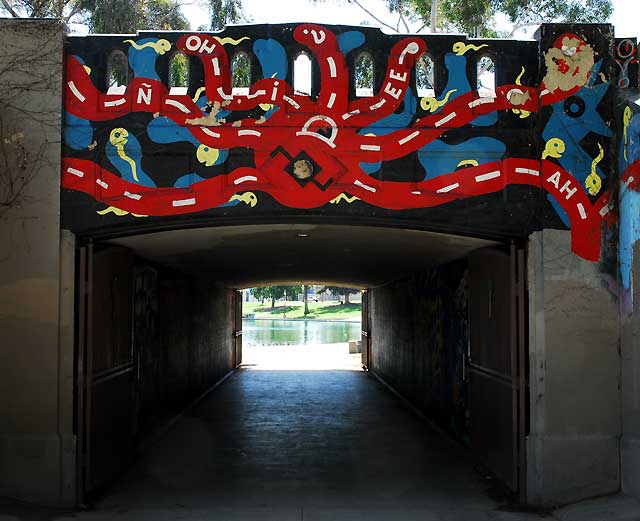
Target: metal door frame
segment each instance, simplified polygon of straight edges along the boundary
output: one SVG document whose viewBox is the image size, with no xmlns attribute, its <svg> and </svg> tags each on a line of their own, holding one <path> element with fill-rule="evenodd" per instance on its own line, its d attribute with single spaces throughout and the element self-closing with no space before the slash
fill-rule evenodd
<svg viewBox="0 0 640 521">
<path fill-rule="evenodd" d="M 242 290 L 234 289 L 233 294 L 232 330 L 233 354 L 233 367 L 237 368 L 242 365 L 242 336 L 243 332 L 242 328 L 243 326 L 242 313 L 243 307 Z"/>
<path fill-rule="evenodd" d="M 90 472 L 90 439 L 88 426 L 88 420 L 91 416 L 91 394 L 92 380 L 91 376 L 92 358 L 92 337 L 93 332 L 92 317 L 93 277 L 93 244 L 91 240 L 87 245 L 78 247 L 76 251 L 77 261 L 76 323 L 75 400 L 75 433 L 77 437 L 76 458 L 76 496 L 79 504 L 84 504 Z"/>
<path fill-rule="evenodd" d="M 371 343 L 370 324 L 369 301 L 369 293 L 367 289 L 362 293 L 361 304 L 361 353 L 362 365 L 365 370 L 369 370 L 371 365 Z"/>
<path fill-rule="evenodd" d="M 526 504 L 527 500 L 526 494 L 527 490 L 526 480 L 527 476 L 526 441 L 529 426 L 528 415 L 528 403 L 529 397 L 528 372 L 528 300 L 526 288 L 526 252 L 523 246 L 511 241 L 508 252 L 509 262 L 510 291 L 509 336 L 510 364 L 511 377 L 507 378 L 503 374 L 476 364 L 469 357 L 468 364 L 468 371 L 504 383 L 511 387 L 512 423 L 511 435 L 512 439 L 512 462 L 511 475 L 520 504 Z M 470 388 L 471 395 L 474 390 Z"/>
</svg>

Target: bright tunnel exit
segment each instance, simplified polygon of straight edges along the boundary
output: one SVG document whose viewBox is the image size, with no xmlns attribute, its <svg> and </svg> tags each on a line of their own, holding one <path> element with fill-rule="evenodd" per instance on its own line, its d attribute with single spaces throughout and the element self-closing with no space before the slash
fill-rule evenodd
<svg viewBox="0 0 640 521">
<path fill-rule="evenodd" d="M 340 370 L 361 371 L 363 367 L 362 348 L 362 309 L 363 291 L 359 289 L 326 285 L 304 284 L 305 285 L 267 286 L 249 288 L 242 291 L 242 368 L 256 370 Z"/>
</svg>

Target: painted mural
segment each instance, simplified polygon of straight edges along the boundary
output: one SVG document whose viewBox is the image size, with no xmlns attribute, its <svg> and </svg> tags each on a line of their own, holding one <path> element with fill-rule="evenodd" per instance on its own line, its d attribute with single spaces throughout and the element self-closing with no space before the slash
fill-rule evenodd
<svg viewBox="0 0 640 521">
<path fill-rule="evenodd" d="M 508 82 L 499 81 L 505 75 L 495 72 L 496 85 L 481 88 L 476 65 L 482 58 L 496 56 L 491 43 L 469 42 L 463 38 L 438 40 L 417 36 L 397 37 L 382 50 L 387 64 L 380 67 L 374 96 L 354 96 L 352 64 L 357 53 L 382 45 L 367 40 L 372 31 L 304 24 L 284 27 L 281 39 L 253 34 L 251 28 L 235 28 L 246 33 L 235 38 L 208 33 L 192 33 L 162 37 L 121 37 L 131 78 L 122 92 L 110 93 L 99 82 L 91 56 L 90 36 L 68 53 L 66 76 L 63 188 L 90 195 L 101 206 L 95 211 L 128 219 L 186 214 L 235 205 L 258 206 L 264 193 L 286 208 L 313 209 L 329 205 L 363 204 L 396 212 L 437 206 L 503 191 L 510 186 L 528 185 L 542 191 L 559 220 L 571 230 L 573 252 L 594 262 L 600 258 L 602 224 L 610 211 L 607 159 L 613 134 L 601 111 L 611 83 L 596 47 L 580 31 L 557 34 L 543 50 L 533 41 L 533 51 Z M 202 86 L 190 85 L 188 93 L 174 93 L 159 61 L 180 52 L 202 70 Z M 313 56 L 318 86 L 312 95 L 296 92 L 292 85 L 292 46 Z M 419 95 L 416 70 L 424 56 L 436 56 L 439 70 L 445 74 L 431 94 Z M 251 84 L 242 93 L 233 88 L 231 64 L 239 48 L 249 53 L 255 65 Z M 192 152 L 168 175 L 162 161 L 177 147 Z M 517 145 L 492 130 L 507 125 L 527 142 Z M 633 159 L 635 153 L 630 142 L 625 156 Z M 628 120 L 629 136 L 634 132 L 634 120 Z M 629 65 L 618 64 L 624 74 Z M 539 52 L 543 65 L 537 70 Z M 402 168 L 392 166 L 405 159 Z"/>
</svg>

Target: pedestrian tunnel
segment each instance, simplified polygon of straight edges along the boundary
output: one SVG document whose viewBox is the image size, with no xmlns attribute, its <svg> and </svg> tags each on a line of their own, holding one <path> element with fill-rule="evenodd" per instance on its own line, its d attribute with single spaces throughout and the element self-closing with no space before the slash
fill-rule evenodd
<svg viewBox="0 0 640 521">
<path fill-rule="evenodd" d="M 81 369 L 78 373 L 79 490 L 99 490 L 127 466 L 136 447 L 189 402 L 237 367 L 242 360 L 239 298 L 234 290 L 259 284 L 297 282 L 338 284 L 366 289 L 363 323 L 364 366 L 432 422 L 468 447 L 476 460 L 522 501 L 544 506 L 616 491 L 620 485 L 617 407 L 618 379 L 614 300 L 627 298 L 615 288 L 616 120 L 632 129 L 630 111 L 617 115 L 616 88 L 622 55 L 613 57 L 613 33 L 598 25 L 543 25 L 534 41 L 472 39 L 459 35 L 385 35 L 371 28 L 290 24 L 229 27 L 223 34 L 144 32 L 134 35 L 97 35 L 67 38 L 59 226 L 75 235 L 80 245 Z"/>
<path fill-rule="evenodd" d="M 523 252 L 514 243 L 410 229 L 344 225 L 287 223 L 193 228 L 158 232 L 92 241 L 79 249 L 79 328 L 77 413 L 81 488 L 87 498 L 98 497 L 113 485 L 165 424 L 214 386 L 213 398 L 242 373 L 242 298 L 238 289 L 263 284 L 320 283 L 361 288 L 363 292 L 362 333 L 362 366 L 369 377 L 418 413 L 473 455 L 473 459 L 515 495 L 522 489 L 523 472 L 522 445 L 527 427 L 526 411 L 527 389 L 522 375 L 527 367 L 524 333 Z M 278 378 L 289 378 L 288 385 L 304 390 L 309 373 L 300 372 L 294 385 L 285 371 L 262 385 L 267 395 L 284 384 Z M 266 396 L 261 414 L 277 423 L 278 410 Z M 260 443 L 267 453 L 275 439 L 264 439 Z M 319 403 L 312 401 L 301 407 L 314 409 Z M 210 427 L 224 430 L 223 424 Z"/>
</svg>

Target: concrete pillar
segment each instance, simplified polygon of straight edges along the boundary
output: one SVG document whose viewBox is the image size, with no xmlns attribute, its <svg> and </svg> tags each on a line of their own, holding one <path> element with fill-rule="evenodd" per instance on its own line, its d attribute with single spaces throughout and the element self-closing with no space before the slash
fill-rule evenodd
<svg viewBox="0 0 640 521">
<path fill-rule="evenodd" d="M 633 246 L 634 251 L 632 267 L 632 298 L 625 301 L 622 311 L 621 343 L 622 363 L 622 425 L 621 456 L 622 488 L 625 493 L 640 498 L 640 339 L 640 283 L 640 243 L 636 242 Z"/>
<path fill-rule="evenodd" d="M 4 160 L 0 183 L 0 495 L 48 505 L 72 505 L 75 501 L 75 438 L 73 432 L 73 392 L 74 240 L 72 234 L 60 232 L 60 143 L 61 129 L 63 24 L 52 20 L 0 20 L 0 151 Z"/>
<path fill-rule="evenodd" d="M 530 435 L 527 440 L 528 476 L 528 500 L 531 504 L 544 505 L 560 504 L 618 491 L 620 484 L 619 457 L 619 439 L 621 431 L 620 402 L 620 368 L 618 304 L 606 287 L 606 278 L 599 270 L 599 264 L 585 261 L 570 252 L 570 231 L 546 230 L 530 235 L 528 258 L 530 380 Z"/>
</svg>

